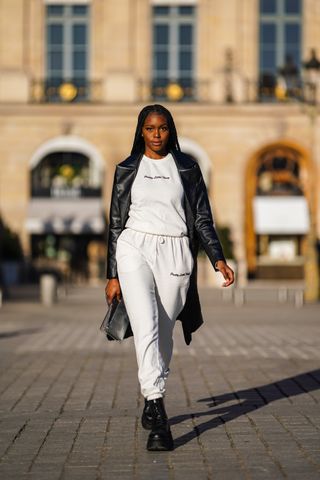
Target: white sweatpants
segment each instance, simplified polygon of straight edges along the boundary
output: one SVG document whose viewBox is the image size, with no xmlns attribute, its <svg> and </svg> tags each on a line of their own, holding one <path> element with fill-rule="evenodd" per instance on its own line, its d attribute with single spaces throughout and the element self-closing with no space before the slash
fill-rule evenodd
<svg viewBox="0 0 320 480">
<path fill-rule="evenodd" d="M 119 282 L 133 332 L 138 366 L 138 375 L 142 395 L 149 400 L 163 396 L 165 392 L 165 380 L 168 376 L 173 347 L 173 341 L 172 337 L 175 320 L 185 304 L 188 287 L 193 266 L 193 260 L 189 245 L 189 237 L 175 237 L 155 235 L 126 228 L 120 235 L 117 242 L 116 256 Z"/>
</svg>

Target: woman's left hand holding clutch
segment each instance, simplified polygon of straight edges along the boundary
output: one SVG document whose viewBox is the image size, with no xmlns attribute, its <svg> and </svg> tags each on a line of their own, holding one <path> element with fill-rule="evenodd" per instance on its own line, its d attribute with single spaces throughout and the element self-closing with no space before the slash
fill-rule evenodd
<svg viewBox="0 0 320 480">
<path fill-rule="evenodd" d="M 109 280 L 108 281 L 105 288 L 105 291 L 106 299 L 109 306 L 111 304 L 114 297 L 117 297 L 118 302 L 119 301 L 121 300 L 121 292 L 119 280 L 117 278 L 113 278 Z"/>
</svg>

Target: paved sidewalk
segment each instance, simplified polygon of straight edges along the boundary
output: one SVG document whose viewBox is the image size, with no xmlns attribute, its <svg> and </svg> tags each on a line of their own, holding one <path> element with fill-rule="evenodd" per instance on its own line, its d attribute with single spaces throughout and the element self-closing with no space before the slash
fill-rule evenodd
<svg viewBox="0 0 320 480">
<path fill-rule="evenodd" d="M 142 400 L 139 394 L 132 338 L 120 344 L 106 341 L 98 330 L 105 308 L 102 289 L 73 289 L 55 308 L 46 308 L 34 303 L 6 303 L 0 311 L 0 456 L 0 478 L 4 480 L 36 479 L 53 480 L 151 479 L 190 480 L 286 479 L 312 480 L 320 478 L 320 305 L 306 306 L 300 309 L 285 305 L 248 305 L 237 309 L 232 305 L 214 305 L 209 291 L 202 291 L 202 304 L 206 323 L 194 336 L 191 346 L 184 345 L 179 323 L 176 328 L 174 352 L 166 402 L 176 446 L 174 452 L 152 453 L 145 450 L 147 434 L 140 425 Z"/>
</svg>

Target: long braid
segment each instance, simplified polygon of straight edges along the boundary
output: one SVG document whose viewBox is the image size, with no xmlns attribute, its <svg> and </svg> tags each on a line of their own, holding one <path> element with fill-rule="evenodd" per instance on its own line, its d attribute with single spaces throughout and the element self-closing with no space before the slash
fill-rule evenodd
<svg viewBox="0 0 320 480">
<path fill-rule="evenodd" d="M 179 145 L 177 133 L 174 121 L 172 116 L 168 109 L 158 104 L 150 105 L 143 108 L 140 112 L 138 118 L 131 154 L 136 154 L 143 153 L 145 148 L 145 144 L 142 135 L 142 128 L 147 117 L 150 113 L 154 113 L 162 115 L 166 118 L 168 125 L 169 131 L 168 150 L 181 150 Z"/>
</svg>

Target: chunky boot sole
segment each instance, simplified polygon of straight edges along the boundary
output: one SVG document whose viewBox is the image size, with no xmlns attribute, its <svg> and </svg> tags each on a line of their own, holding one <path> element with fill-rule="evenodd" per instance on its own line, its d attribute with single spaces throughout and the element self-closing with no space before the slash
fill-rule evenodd
<svg viewBox="0 0 320 480">
<path fill-rule="evenodd" d="M 147 450 L 150 451 L 169 451 L 173 450 L 174 446 L 173 440 L 170 429 L 168 432 L 161 432 L 161 434 L 151 432 L 148 439 L 147 446 Z"/>
</svg>

